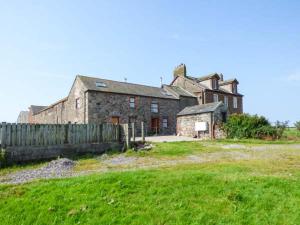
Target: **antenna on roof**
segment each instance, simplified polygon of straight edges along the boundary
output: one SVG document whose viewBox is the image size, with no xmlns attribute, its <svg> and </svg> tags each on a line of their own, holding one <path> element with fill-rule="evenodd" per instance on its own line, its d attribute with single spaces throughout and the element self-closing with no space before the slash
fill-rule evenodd
<svg viewBox="0 0 300 225">
<path fill-rule="evenodd" d="M 127 84 L 127 78 L 125 76 L 124 80 Z"/>
<path fill-rule="evenodd" d="M 162 88 L 163 85 L 163 77 L 161 75 L 160 80 L 160 84 Z"/>
</svg>

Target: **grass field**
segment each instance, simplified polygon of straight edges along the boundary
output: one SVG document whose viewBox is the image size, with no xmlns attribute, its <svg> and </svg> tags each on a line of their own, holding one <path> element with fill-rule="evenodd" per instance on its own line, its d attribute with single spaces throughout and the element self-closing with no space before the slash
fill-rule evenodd
<svg viewBox="0 0 300 225">
<path fill-rule="evenodd" d="M 154 169 L 137 169 L 129 171 L 108 172 L 70 178 L 51 180 L 43 180 L 21 185 L 0 185 L 0 224 L 162 224 L 300 224 L 300 153 L 296 150 L 289 149 L 285 143 L 280 149 L 272 150 L 262 153 L 258 151 L 250 154 L 265 154 L 262 158 L 234 160 L 230 159 L 218 160 L 201 164 L 182 164 Z M 225 141 L 201 143 L 190 142 L 174 143 L 160 143 L 151 151 L 143 154 L 132 152 L 124 154 L 136 157 L 151 157 L 158 160 L 165 157 L 178 158 L 188 155 L 207 154 L 233 150 L 218 148 Z M 79 160 L 83 166 L 95 163 L 93 158 Z M 266 145 L 259 142 L 248 140 L 245 145 L 259 146 Z M 226 141 L 226 144 L 236 142 Z M 246 151 L 234 149 L 234 151 Z M 6 169 L 6 173 L 11 172 Z"/>
<path fill-rule="evenodd" d="M 295 128 L 290 128 L 286 129 L 284 133 L 285 139 L 292 140 L 300 140 L 300 131 Z"/>
</svg>

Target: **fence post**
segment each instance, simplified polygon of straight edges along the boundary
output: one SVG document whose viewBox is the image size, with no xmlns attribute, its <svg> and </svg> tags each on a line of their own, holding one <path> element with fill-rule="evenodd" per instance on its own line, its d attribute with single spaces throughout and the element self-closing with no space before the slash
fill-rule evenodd
<svg viewBox="0 0 300 225">
<path fill-rule="evenodd" d="M 71 122 L 67 122 L 69 123 L 65 126 L 66 131 L 65 129 L 65 136 L 66 134 L 65 139 L 65 143 L 68 144 L 72 144 L 71 134 L 72 136 L 71 131 L 72 133 L 71 129 L 72 127 Z"/>
<path fill-rule="evenodd" d="M 7 125 L 6 123 L 6 146 L 11 146 L 11 130 L 12 126 L 9 122 Z"/>
<path fill-rule="evenodd" d="M 129 124 L 124 124 L 124 130 L 125 138 L 125 142 L 126 144 L 125 149 L 129 149 L 131 147 L 130 144 L 130 135 L 129 128 Z"/>
<path fill-rule="evenodd" d="M 119 142 L 120 142 L 120 125 L 119 124 L 115 125 L 116 127 L 116 141 Z"/>
<path fill-rule="evenodd" d="M 5 148 L 6 146 L 6 123 L 4 122 L 2 122 L 1 133 L 1 148 Z"/>
<path fill-rule="evenodd" d="M 132 137 L 134 143 L 135 141 L 135 124 L 134 121 L 131 125 L 132 129 Z"/>
<path fill-rule="evenodd" d="M 142 120 L 141 125 L 141 130 L 142 142 L 145 142 L 145 132 L 144 127 L 144 123 Z"/>
</svg>

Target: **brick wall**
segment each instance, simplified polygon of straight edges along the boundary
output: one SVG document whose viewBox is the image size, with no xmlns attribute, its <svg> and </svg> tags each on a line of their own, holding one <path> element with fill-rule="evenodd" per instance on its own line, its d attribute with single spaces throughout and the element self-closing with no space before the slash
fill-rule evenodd
<svg viewBox="0 0 300 225">
<path fill-rule="evenodd" d="M 213 102 L 213 96 L 214 94 L 218 94 L 218 100 L 223 102 L 224 104 L 224 96 L 227 96 L 228 100 L 228 110 L 230 114 L 237 113 L 243 113 L 243 97 L 238 95 L 228 94 L 222 93 L 224 92 L 212 91 L 206 91 L 205 94 L 205 103 L 209 103 Z M 237 97 L 237 108 L 234 108 L 233 99 L 235 97 Z"/>
</svg>

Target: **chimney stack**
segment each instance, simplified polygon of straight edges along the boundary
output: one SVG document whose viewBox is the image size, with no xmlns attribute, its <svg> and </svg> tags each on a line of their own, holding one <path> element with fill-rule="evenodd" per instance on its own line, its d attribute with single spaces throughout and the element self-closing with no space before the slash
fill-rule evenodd
<svg viewBox="0 0 300 225">
<path fill-rule="evenodd" d="M 175 79 L 177 76 L 181 76 L 185 77 L 186 75 L 186 68 L 185 64 L 181 63 L 180 65 L 175 68 L 173 74 Z"/>
<path fill-rule="evenodd" d="M 220 78 L 220 81 L 224 81 L 224 78 L 222 73 L 219 74 Z"/>
</svg>

